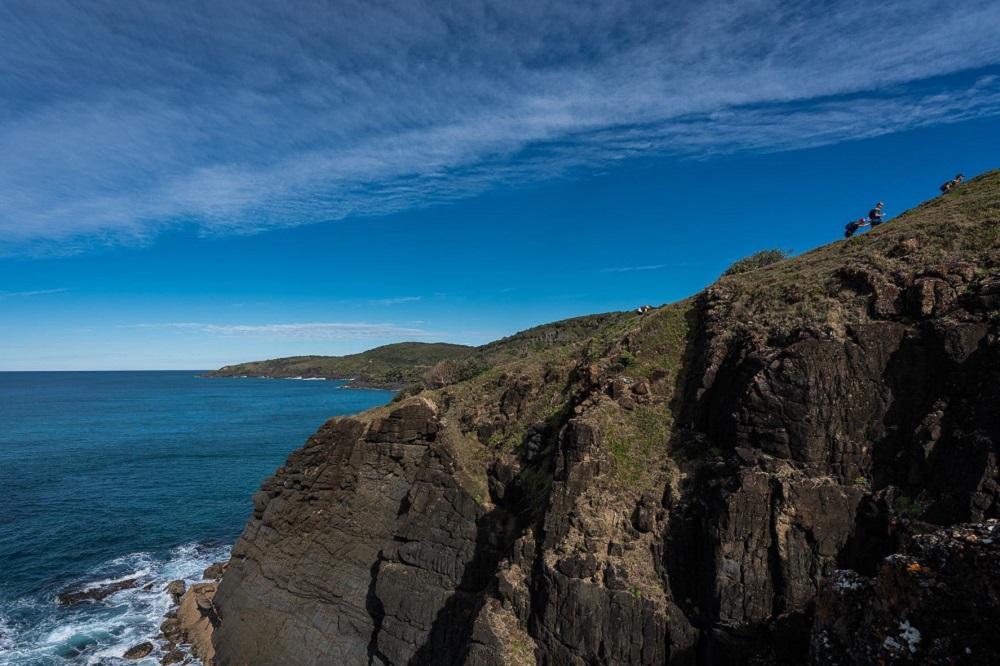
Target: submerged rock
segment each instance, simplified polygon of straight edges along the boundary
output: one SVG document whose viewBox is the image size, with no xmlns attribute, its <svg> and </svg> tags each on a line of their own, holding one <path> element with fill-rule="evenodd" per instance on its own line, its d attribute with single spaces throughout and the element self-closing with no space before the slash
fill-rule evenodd
<svg viewBox="0 0 1000 666">
<path fill-rule="evenodd" d="M 102 585 L 76 592 L 66 592 L 58 595 L 57 599 L 60 604 L 66 605 L 70 605 L 85 601 L 100 601 L 117 592 L 122 590 L 135 588 L 138 582 L 138 578 L 134 578 Z"/>
</svg>

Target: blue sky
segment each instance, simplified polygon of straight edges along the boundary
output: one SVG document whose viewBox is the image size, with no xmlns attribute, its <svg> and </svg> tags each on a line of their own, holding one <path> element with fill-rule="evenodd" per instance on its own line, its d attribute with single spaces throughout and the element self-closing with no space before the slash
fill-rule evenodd
<svg viewBox="0 0 1000 666">
<path fill-rule="evenodd" d="M 540 323 L 578 315 L 674 301 L 700 290 L 739 257 L 770 246 L 803 251 L 838 238 L 844 226 L 882 199 L 890 216 L 937 194 L 937 186 L 960 171 L 971 175 L 1000 166 L 1000 3 L 741 1 L 462 2 L 273 0 L 215 1 L 7 0 L 0 5 L 0 370 L 210 368 L 236 362 L 307 353 L 345 354 L 404 339 L 481 344 Z"/>
</svg>

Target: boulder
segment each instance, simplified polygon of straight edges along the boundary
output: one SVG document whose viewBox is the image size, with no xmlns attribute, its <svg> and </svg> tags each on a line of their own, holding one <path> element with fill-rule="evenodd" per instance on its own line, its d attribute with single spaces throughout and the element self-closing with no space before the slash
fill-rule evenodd
<svg viewBox="0 0 1000 666">
<path fill-rule="evenodd" d="M 154 650 L 154 646 L 152 642 L 147 641 L 134 646 L 126 651 L 123 655 L 123 659 L 136 660 L 141 659 L 147 656 Z"/>
<path fill-rule="evenodd" d="M 178 622 L 186 643 L 191 644 L 191 653 L 202 661 L 205 666 L 211 666 L 215 652 L 212 642 L 212 636 L 219 623 L 219 616 L 213 603 L 213 599 L 218 587 L 218 583 L 195 583 L 187 591 L 181 601 L 178 611 Z"/>
<path fill-rule="evenodd" d="M 928 277 L 917 279 L 907 293 L 911 310 L 924 317 L 943 314 L 950 308 L 957 298 L 954 288 L 947 280 L 939 277 Z"/>
<path fill-rule="evenodd" d="M 178 579 L 170 582 L 166 587 L 165 590 L 171 597 L 174 604 L 178 604 L 182 595 L 184 594 L 186 587 L 186 583 L 182 580 Z"/>
<path fill-rule="evenodd" d="M 228 562 L 217 562 L 206 568 L 203 573 L 203 578 L 207 580 L 220 580 L 223 576 L 229 565 Z"/>
<path fill-rule="evenodd" d="M 168 666 L 172 664 L 183 663 L 188 656 L 187 653 L 180 649 L 174 649 L 161 658 L 160 664 L 164 666 Z"/>
<path fill-rule="evenodd" d="M 184 637 L 182 627 L 179 619 L 175 617 L 168 618 L 161 623 L 160 628 L 161 636 L 170 641 L 176 643 L 180 643 L 184 642 Z"/>
</svg>

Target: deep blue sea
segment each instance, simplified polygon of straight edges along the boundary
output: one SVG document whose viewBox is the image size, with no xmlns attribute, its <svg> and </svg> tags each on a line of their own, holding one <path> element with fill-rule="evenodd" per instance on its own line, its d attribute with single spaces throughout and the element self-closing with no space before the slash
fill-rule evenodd
<svg viewBox="0 0 1000 666">
<path fill-rule="evenodd" d="M 169 602 L 163 586 L 177 577 L 196 583 L 206 565 L 225 559 L 251 512 L 251 495 L 265 479 L 329 417 L 354 413 L 389 402 L 391 391 L 345 389 L 333 381 L 201 378 L 198 371 L 154 371 L 146 372 L 0 372 L 0 665 L 156 664 L 155 653 L 141 662 L 119 660 L 126 648 L 155 637 Z M 102 601 L 59 605 L 57 595 L 136 578 L 135 587 L 117 592 Z"/>
</svg>

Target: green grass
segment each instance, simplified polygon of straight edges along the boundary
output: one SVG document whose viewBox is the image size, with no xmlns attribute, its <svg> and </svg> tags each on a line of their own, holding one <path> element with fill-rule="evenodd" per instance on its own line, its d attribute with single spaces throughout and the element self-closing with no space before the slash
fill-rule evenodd
<svg viewBox="0 0 1000 666">
<path fill-rule="evenodd" d="M 923 511 L 923 507 L 920 503 L 913 500 L 909 496 L 902 495 L 897 497 L 894 504 L 896 513 L 905 517 L 913 519 L 918 518 Z"/>
<path fill-rule="evenodd" d="M 322 356 L 301 356 L 250 362 L 225 367 L 205 374 L 218 377 L 255 376 L 279 378 L 288 377 L 318 377 L 348 379 L 400 388 L 410 384 L 426 388 L 438 388 L 469 380 L 499 366 L 526 359 L 546 350 L 566 348 L 589 338 L 615 323 L 634 317 L 632 313 L 617 312 L 579 317 L 542 325 L 479 347 L 438 343 L 407 342 L 388 345 L 357 354 L 340 357 Z M 416 386 L 409 393 L 416 394 Z"/>
<path fill-rule="evenodd" d="M 420 380 L 428 371 L 441 361 L 467 355 L 472 348 L 467 346 L 444 343 L 426 343 L 408 342 L 383 346 L 361 353 L 341 357 L 319 356 L 302 356 L 252 362 L 225 367 L 206 375 L 213 376 L 319 377 L 342 379 L 354 378 L 362 381 L 387 384 L 404 384 Z"/>
<path fill-rule="evenodd" d="M 968 181 L 952 192 L 935 198 L 902 214 L 873 230 L 847 240 L 839 240 L 802 254 L 750 272 L 722 277 L 711 289 L 727 294 L 730 318 L 735 322 L 752 322 L 761 329 L 776 326 L 786 328 L 804 323 L 838 323 L 864 320 L 870 317 L 871 296 L 848 288 L 836 276 L 846 266 L 859 266 L 870 270 L 887 282 L 923 267 L 962 261 L 996 267 L 1000 260 L 1000 173 L 998 169 Z M 901 241 L 916 242 L 916 249 L 900 256 L 898 252 Z"/>
<path fill-rule="evenodd" d="M 973 294 L 979 281 L 996 275 L 1000 264 L 1000 170 L 970 180 L 955 190 L 900 215 L 874 230 L 744 272 L 723 276 L 705 293 L 642 314 L 618 312 L 576 318 L 539 326 L 478 348 L 414 343 L 392 345 L 349 357 L 298 357 L 225 368 L 230 374 L 319 375 L 411 382 L 412 388 L 438 403 L 448 420 L 447 438 L 454 444 L 462 465 L 462 483 L 478 501 L 487 501 L 486 473 L 496 460 L 519 464 L 531 512 L 544 506 L 553 473 L 550 463 L 522 461 L 522 447 L 532 425 L 543 420 L 551 426 L 544 446 L 552 447 L 560 429 L 570 418 L 583 418 L 601 429 L 604 452 L 611 464 L 613 486 L 625 497 L 655 486 L 676 470 L 671 444 L 687 370 L 691 367 L 706 296 L 716 296 L 713 327 L 717 335 L 734 335 L 741 327 L 765 335 L 797 327 L 858 322 L 871 318 L 871 294 L 845 285 L 840 275 L 847 266 L 861 267 L 886 283 L 949 262 L 966 261 L 976 265 L 975 280 L 964 290 Z M 631 387 L 646 380 L 651 392 L 642 398 L 626 389 L 635 404 L 618 404 L 603 393 L 608 383 L 619 380 Z M 530 387 L 523 405 L 515 414 L 500 413 L 504 394 L 518 382 Z M 714 455 L 709 448 L 678 460 L 680 464 Z M 496 428 L 493 436 L 480 443 L 478 427 Z M 897 250 L 902 241 L 913 241 L 915 248 L 901 255 Z M 585 382 L 595 374 L 598 387 Z M 859 476 L 854 483 L 868 484 L 867 478 Z"/>
<path fill-rule="evenodd" d="M 614 477 L 627 488 L 639 490 L 655 486 L 662 474 L 669 467 L 669 447 L 674 419 L 664 406 L 641 406 L 629 412 L 622 411 L 611 404 L 606 404 L 599 414 L 598 421 L 603 433 L 603 444 L 613 463 Z"/>
</svg>

